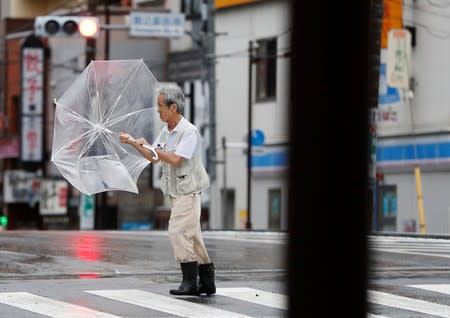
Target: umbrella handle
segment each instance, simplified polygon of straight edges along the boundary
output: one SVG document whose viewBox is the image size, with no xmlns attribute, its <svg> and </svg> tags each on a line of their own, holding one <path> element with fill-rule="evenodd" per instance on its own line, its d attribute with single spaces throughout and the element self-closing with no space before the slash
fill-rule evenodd
<svg viewBox="0 0 450 318">
<path fill-rule="evenodd" d="M 153 153 L 153 158 L 154 160 L 158 160 L 158 158 L 159 158 L 157 153 L 156 152 L 155 148 L 144 144 L 141 146 L 147 149 Z"/>
<path fill-rule="evenodd" d="M 158 154 L 156 152 L 155 148 L 147 145 L 145 144 L 140 145 L 153 153 L 153 158 L 154 160 L 158 160 L 159 158 Z M 131 137 L 128 137 L 129 140 L 133 142 L 136 140 L 134 138 L 130 136 Z"/>
</svg>

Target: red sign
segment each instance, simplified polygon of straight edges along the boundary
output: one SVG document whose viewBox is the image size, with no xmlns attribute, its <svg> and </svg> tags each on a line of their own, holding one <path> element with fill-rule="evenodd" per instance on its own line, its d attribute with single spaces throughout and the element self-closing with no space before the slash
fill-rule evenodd
<svg viewBox="0 0 450 318">
<path fill-rule="evenodd" d="M 4 138 L 0 138 L 0 159 L 9 158 L 15 158 L 19 157 L 19 140 L 17 136 L 13 136 L 13 137 Z"/>
</svg>

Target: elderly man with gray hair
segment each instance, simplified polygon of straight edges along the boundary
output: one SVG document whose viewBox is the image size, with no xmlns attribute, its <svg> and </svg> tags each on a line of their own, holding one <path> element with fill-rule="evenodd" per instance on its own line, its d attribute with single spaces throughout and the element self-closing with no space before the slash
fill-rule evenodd
<svg viewBox="0 0 450 318">
<path fill-rule="evenodd" d="M 200 221 L 201 207 L 200 193 L 209 186 L 209 178 L 202 162 L 200 135 L 197 128 L 182 116 L 185 99 L 184 95 L 178 86 L 167 86 L 160 89 L 157 101 L 160 118 L 165 124 L 152 146 L 160 158 L 155 159 L 151 151 L 147 150 L 144 146 L 149 146 L 148 142 L 143 138 L 134 139 L 130 134 L 121 133 L 120 138 L 121 142 L 131 144 L 146 158 L 154 164 L 162 161 L 163 171 L 161 182 L 161 188 L 164 194 L 170 198 L 171 210 L 168 228 L 168 234 L 172 245 L 175 258 L 181 267 L 183 278 L 179 288 L 170 290 L 172 295 L 187 295 L 214 294 L 216 290 L 214 279 L 214 265 L 210 260 L 202 238 Z"/>
</svg>

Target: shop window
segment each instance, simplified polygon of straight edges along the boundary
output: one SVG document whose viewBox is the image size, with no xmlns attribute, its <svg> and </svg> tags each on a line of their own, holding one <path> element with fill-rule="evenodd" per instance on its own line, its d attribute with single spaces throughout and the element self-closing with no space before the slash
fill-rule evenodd
<svg viewBox="0 0 450 318">
<path fill-rule="evenodd" d="M 276 66 L 277 62 L 277 42 L 276 38 L 271 38 L 257 41 L 256 58 L 256 101 L 262 101 L 275 99 L 276 95 L 276 76 L 277 70 Z"/>
</svg>

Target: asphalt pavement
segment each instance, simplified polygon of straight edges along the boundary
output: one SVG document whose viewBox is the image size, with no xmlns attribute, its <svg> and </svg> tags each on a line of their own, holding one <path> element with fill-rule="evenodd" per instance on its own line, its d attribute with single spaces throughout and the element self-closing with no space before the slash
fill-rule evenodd
<svg viewBox="0 0 450 318">
<path fill-rule="evenodd" d="M 0 317 L 159 317 L 287 317 L 287 280 L 286 255 L 287 233 L 274 232 L 204 231 L 204 240 L 210 256 L 216 267 L 216 279 L 217 293 L 212 296 L 194 296 L 174 297 L 169 294 L 169 290 L 178 286 L 181 279 L 181 272 L 173 257 L 166 231 L 131 232 L 127 231 L 2 231 L 0 235 Z"/>
</svg>

